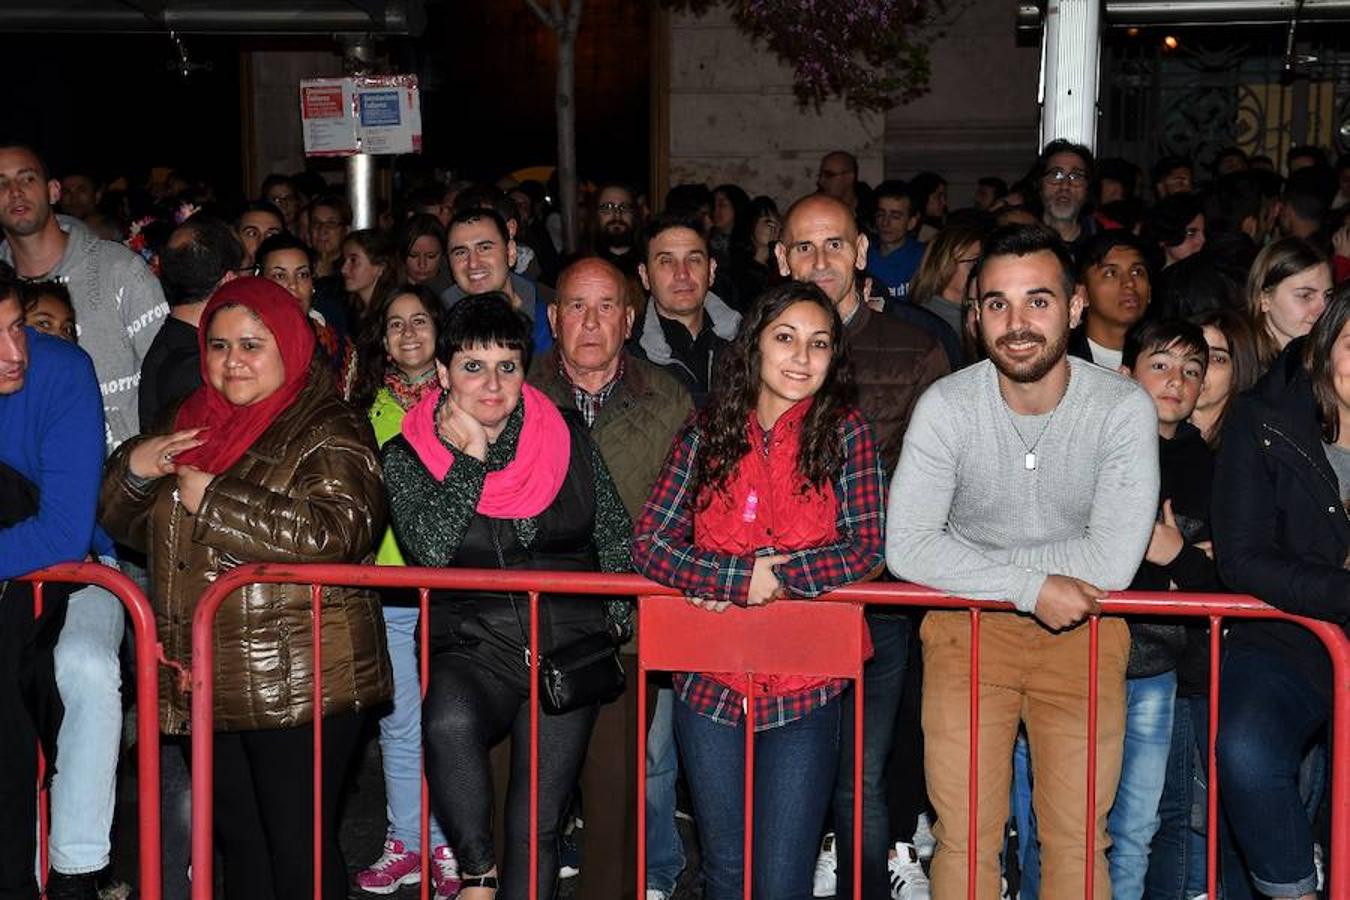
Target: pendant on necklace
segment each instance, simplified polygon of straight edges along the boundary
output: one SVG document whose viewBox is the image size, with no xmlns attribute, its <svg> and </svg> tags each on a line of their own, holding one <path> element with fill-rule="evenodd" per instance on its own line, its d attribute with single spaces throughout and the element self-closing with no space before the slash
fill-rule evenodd
<svg viewBox="0 0 1350 900">
<path fill-rule="evenodd" d="M 1036 454 L 1033 452 L 1029 452 L 1025 454 L 1024 462 L 1024 466 L 1027 471 L 1034 471 L 1037 467 L 1037 463 Z"/>
</svg>

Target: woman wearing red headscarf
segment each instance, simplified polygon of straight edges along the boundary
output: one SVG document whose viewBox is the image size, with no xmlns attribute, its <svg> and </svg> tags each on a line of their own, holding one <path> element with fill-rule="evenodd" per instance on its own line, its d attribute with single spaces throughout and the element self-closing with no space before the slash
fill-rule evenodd
<svg viewBox="0 0 1350 900">
<path fill-rule="evenodd" d="M 198 599 L 220 573 L 243 563 L 360 562 L 370 558 L 385 508 L 374 440 L 363 415 L 341 402 L 305 317 L 287 290 L 263 278 L 242 278 L 221 287 L 203 311 L 199 333 L 203 386 L 183 400 L 169 434 L 144 434 L 122 445 L 108 463 L 100 501 L 101 522 L 119 541 L 147 553 L 159 635 L 169 660 L 190 666 L 192 616 Z M 391 684 L 378 601 L 370 593 L 326 588 L 323 599 L 323 710 L 313 709 L 310 594 L 306 585 L 257 585 L 237 590 L 222 604 L 215 620 L 215 834 L 224 859 L 228 900 L 280 900 L 313 896 L 312 725 L 316 713 L 323 717 L 323 897 L 346 898 L 346 871 L 336 839 L 336 808 L 345 768 L 356 748 L 363 712 L 389 696 Z M 160 682 L 160 726 L 167 735 L 187 733 L 191 702 L 175 674 L 166 668 Z"/>
</svg>

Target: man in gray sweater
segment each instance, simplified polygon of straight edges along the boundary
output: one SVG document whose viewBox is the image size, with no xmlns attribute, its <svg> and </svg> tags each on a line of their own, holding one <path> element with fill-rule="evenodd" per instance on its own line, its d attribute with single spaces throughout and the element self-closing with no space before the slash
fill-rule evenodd
<svg viewBox="0 0 1350 900">
<path fill-rule="evenodd" d="M 966 598 L 1009 602 L 1014 611 L 985 613 L 980 620 L 978 847 L 968 846 L 970 623 L 964 612 L 930 612 L 922 627 L 925 676 L 923 719 L 928 790 L 938 815 L 932 891 L 936 900 L 965 897 L 968 854 L 978 853 L 976 897 L 998 896 L 1001 834 L 1007 817 L 1012 743 L 1022 720 L 1030 737 L 1043 866 L 1043 898 L 1083 898 L 1086 822 L 1088 627 L 1079 627 L 1109 592 L 1127 587 L 1149 544 L 1159 488 L 1155 409 L 1147 393 L 1126 378 L 1065 355 L 1068 334 L 1081 315 L 1083 300 L 1067 250 L 1053 232 L 1037 225 L 1004 227 L 991 235 L 975 268 L 980 336 L 990 358 L 939 381 L 919 399 L 889 494 L 887 561 L 896 576 Z M 1105 825 L 1121 769 L 1128 631 L 1123 620 L 1107 618 L 1100 623 L 1094 896 L 1109 898 Z"/>
</svg>

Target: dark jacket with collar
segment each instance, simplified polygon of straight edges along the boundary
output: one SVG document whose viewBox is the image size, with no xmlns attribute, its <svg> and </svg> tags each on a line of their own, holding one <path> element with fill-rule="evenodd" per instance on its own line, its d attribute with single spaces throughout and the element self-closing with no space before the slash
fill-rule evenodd
<svg viewBox="0 0 1350 900">
<path fill-rule="evenodd" d="M 632 355 L 665 369 L 688 388 L 696 407 L 702 407 L 712 389 L 717 358 L 723 348 L 735 337 L 742 317 L 715 293 L 710 291 L 704 299 L 704 331 L 698 336 L 707 343 L 696 345 L 694 355 L 678 353 L 672 346 L 663 325 L 670 322 L 657 315 L 655 300 L 648 298 L 644 312 L 636 319 L 626 348 Z M 683 329 L 684 325 L 671 325 Z"/>
<path fill-rule="evenodd" d="M 590 432 L 612 476 L 630 518 L 637 520 L 668 455 L 676 434 L 689 418 L 694 408 L 689 391 L 674 377 L 662 369 L 624 351 L 623 374 L 597 415 Z M 563 409 L 574 409 L 573 386 L 560 370 L 556 347 L 536 359 L 530 368 L 529 381 Z"/>
<path fill-rule="evenodd" d="M 941 345 L 920 327 L 872 310 L 864 301 L 845 325 L 845 335 L 858 389 L 858 407 L 873 429 L 880 454 L 887 473 L 891 473 L 898 462 L 904 434 L 914 407 L 923 391 L 932 383 L 950 372 L 947 356 Z"/>
<path fill-rule="evenodd" d="M 1292 341 L 1253 390 L 1234 400 L 1226 416 L 1215 472 L 1212 525 L 1219 575 L 1231 591 L 1251 594 L 1283 611 L 1346 625 L 1350 620 L 1350 572 L 1345 568 L 1350 545 L 1350 527 L 1337 479 L 1323 449 L 1311 381 L 1301 362 L 1305 338 Z M 1326 694 L 1331 688 L 1330 662 L 1319 640 L 1304 628 L 1290 623 L 1241 620 L 1232 623 L 1232 643 L 1281 653 Z"/>
</svg>

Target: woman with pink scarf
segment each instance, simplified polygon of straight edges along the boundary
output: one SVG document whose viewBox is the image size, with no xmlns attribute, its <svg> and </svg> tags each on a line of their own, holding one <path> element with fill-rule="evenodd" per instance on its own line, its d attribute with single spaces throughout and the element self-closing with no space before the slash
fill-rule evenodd
<svg viewBox="0 0 1350 900">
<path fill-rule="evenodd" d="M 531 344 L 530 324 L 512 310 L 506 296 L 496 293 L 465 298 L 451 309 L 437 345 L 438 388 L 408 410 L 399 436 L 385 444 L 385 475 L 394 532 L 408 562 L 415 565 L 589 571 L 629 571 L 628 519 L 608 471 L 578 415 L 563 411 L 524 381 Z M 460 860 L 463 883 L 460 900 L 527 897 L 528 882 L 530 669 L 527 664 L 529 604 L 526 593 L 433 592 L 430 625 L 431 674 L 423 707 L 425 758 L 432 806 Z M 539 887 L 541 897 L 551 896 L 558 869 L 557 830 L 584 758 L 599 702 L 540 716 L 539 832 Z M 627 609 L 592 598 L 544 594 L 540 603 L 540 655 L 598 636 L 622 639 Z M 509 735 L 513 741 L 501 870 L 493 843 L 490 750 Z"/>
</svg>

